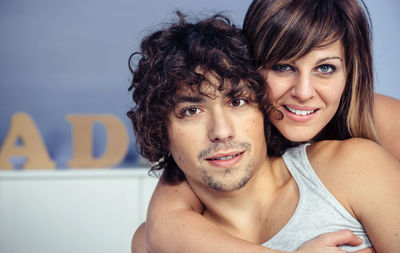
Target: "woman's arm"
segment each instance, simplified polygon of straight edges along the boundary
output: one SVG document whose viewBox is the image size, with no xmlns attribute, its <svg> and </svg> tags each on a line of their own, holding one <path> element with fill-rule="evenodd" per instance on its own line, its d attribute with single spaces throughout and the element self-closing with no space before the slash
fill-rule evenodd
<svg viewBox="0 0 400 253">
<path fill-rule="evenodd" d="M 201 215 L 203 207 L 197 197 L 192 191 L 189 185 L 185 181 L 176 185 L 164 183 L 160 180 L 154 192 L 148 209 L 146 225 L 146 243 L 151 253 L 174 253 L 181 252 L 202 253 L 241 252 L 273 252 L 259 245 L 253 244 L 232 236 L 225 232 Z"/>
<path fill-rule="evenodd" d="M 145 227 L 145 223 L 142 223 L 136 231 L 133 237 L 131 245 L 131 252 L 134 253 L 149 253 L 145 244 L 145 236 L 146 231 Z"/>
<path fill-rule="evenodd" d="M 362 147 L 356 147 L 357 153 L 359 153 L 359 158 L 356 162 L 361 164 L 357 167 L 358 172 L 357 181 L 353 182 L 353 190 L 349 197 L 349 201 L 357 218 L 361 221 L 373 245 L 378 253 L 387 253 L 398 252 L 400 248 L 400 162 L 392 157 L 379 146 L 369 142 L 368 145 L 362 145 Z"/>
<path fill-rule="evenodd" d="M 400 248 L 400 162 L 392 156 L 377 144 L 368 140 L 360 139 L 356 138 L 341 142 L 336 142 L 326 145 L 323 143 L 318 145 L 314 145 L 319 161 L 313 164 L 318 168 L 325 166 L 324 170 L 317 170 L 321 179 L 337 198 L 355 218 L 361 222 L 371 242 L 378 253 L 389 253 L 398 252 Z M 326 152 L 322 149 L 329 150 Z M 332 164 L 328 166 L 325 164 Z"/>
<path fill-rule="evenodd" d="M 200 214 L 202 210 L 201 204 L 187 183 L 183 182 L 177 185 L 171 185 L 159 182 L 153 195 L 149 208 L 146 226 L 141 226 L 135 234 L 132 243 L 132 250 L 137 249 L 143 250 L 145 244 L 148 252 L 155 253 L 177 253 L 181 252 L 202 253 L 216 253 L 255 252 L 276 253 L 281 252 L 262 247 L 261 245 L 253 244 L 232 236 L 223 231 Z M 337 231 L 339 232 L 328 233 L 313 240 L 301 247 L 297 252 L 312 253 L 328 253 L 339 252 L 337 246 L 344 244 L 359 245 L 362 241 L 349 231 Z M 374 249 L 367 249 L 356 252 L 363 253 L 372 253 Z M 142 242 L 144 233 L 146 238 L 146 244 Z"/>
<path fill-rule="evenodd" d="M 375 94 L 374 108 L 373 112 L 374 122 L 382 142 L 383 147 L 399 160 L 400 160 L 400 104 L 400 100 L 395 99 L 390 97 L 378 94 Z"/>
</svg>

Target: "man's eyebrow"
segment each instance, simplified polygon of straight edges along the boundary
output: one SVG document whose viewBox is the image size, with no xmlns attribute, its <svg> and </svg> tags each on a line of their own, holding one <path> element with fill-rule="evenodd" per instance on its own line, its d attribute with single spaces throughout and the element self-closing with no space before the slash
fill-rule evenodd
<svg viewBox="0 0 400 253">
<path fill-rule="evenodd" d="M 226 98 L 233 98 L 239 95 L 246 95 L 250 94 L 254 92 L 250 87 L 246 86 L 240 86 L 235 89 L 230 89 L 229 91 L 225 92 L 224 92 L 223 96 Z"/>
<path fill-rule="evenodd" d="M 197 96 L 183 95 L 185 96 L 178 96 L 176 102 L 177 104 L 182 103 L 188 102 L 189 103 L 197 103 L 204 102 L 204 98 L 203 96 L 199 96 L 195 95 Z"/>
</svg>

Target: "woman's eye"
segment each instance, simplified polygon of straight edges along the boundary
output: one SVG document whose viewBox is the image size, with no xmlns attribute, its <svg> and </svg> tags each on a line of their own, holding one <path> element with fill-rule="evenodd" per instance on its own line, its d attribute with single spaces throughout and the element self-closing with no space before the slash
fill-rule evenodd
<svg viewBox="0 0 400 253">
<path fill-rule="evenodd" d="M 328 64 L 324 65 L 322 65 L 317 67 L 317 72 L 319 72 L 324 74 L 328 74 L 333 73 L 336 69 L 336 67 L 332 65 Z"/>
<path fill-rule="evenodd" d="M 247 100 L 242 98 L 238 99 L 233 99 L 230 104 L 231 106 L 235 107 L 239 107 L 244 105 L 245 103 L 246 105 Z"/>
<path fill-rule="evenodd" d="M 293 69 L 290 65 L 286 64 L 276 64 L 272 66 L 272 70 L 279 72 L 286 72 L 293 71 Z"/>
</svg>

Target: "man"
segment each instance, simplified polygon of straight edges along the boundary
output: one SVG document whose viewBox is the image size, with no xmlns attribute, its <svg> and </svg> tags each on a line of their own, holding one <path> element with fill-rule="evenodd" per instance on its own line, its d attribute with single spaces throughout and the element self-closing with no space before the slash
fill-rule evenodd
<svg viewBox="0 0 400 253">
<path fill-rule="evenodd" d="M 268 135 L 269 122 L 263 117 L 270 110 L 264 86 L 264 81 L 254 69 L 244 38 L 239 30 L 233 26 L 223 16 L 216 16 L 193 24 L 187 23 L 181 13 L 179 23 L 154 33 L 143 40 L 141 58 L 136 69 L 131 69 L 134 76 L 131 88 L 134 89 L 133 98 L 136 105 L 128 114 L 132 121 L 142 155 L 155 164 L 151 170 L 163 170 L 163 180 L 172 184 L 187 180 L 192 190 L 204 205 L 202 215 L 226 233 L 252 243 L 259 244 L 269 241 L 284 228 L 297 210 L 300 195 L 297 181 L 293 177 L 282 157 L 268 157 L 264 129 Z M 358 245 L 361 241 L 349 233 L 343 232 L 330 234 L 305 243 L 314 237 L 331 230 L 327 229 L 303 237 L 290 246 L 293 251 L 304 243 L 297 252 L 338 252 L 336 246 L 343 244 Z M 145 227 L 141 226 L 135 236 L 132 247 L 133 252 L 145 252 L 143 239 Z M 362 248 L 371 245 L 361 224 L 353 218 L 349 227 L 358 231 L 363 239 Z M 309 150 L 330 161 L 333 144 L 321 144 L 319 150 L 326 150 L 321 155 L 310 146 Z M 238 252 L 280 252 L 254 245 L 244 249 L 237 248 Z M 217 252 L 224 252 L 223 245 L 210 245 L 215 247 Z M 389 249 L 393 248 L 396 241 L 389 241 Z M 345 219 L 342 227 L 346 228 L 347 220 Z M 359 252 L 372 252 L 371 248 Z M 326 175 L 325 168 L 319 175 Z M 280 143 L 273 143 L 275 149 Z M 203 252 L 213 252 L 209 248 Z M 340 195 L 343 191 L 334 191 Z"/>
</svg>

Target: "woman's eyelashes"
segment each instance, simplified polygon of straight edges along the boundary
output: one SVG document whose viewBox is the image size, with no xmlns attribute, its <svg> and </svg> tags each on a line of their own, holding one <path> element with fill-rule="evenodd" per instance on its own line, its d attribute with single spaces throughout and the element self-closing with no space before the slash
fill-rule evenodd
<svg viewBox="0 0 400 253">
<path fill-rule="evenodd" d="M 336 67 L 334 65 L 330 64 L 324 64 L 319 66 L 314 69 L 314 72 L 325 74 L 331 74 L 335 72 L 336 71 Z"/>
<path fill-rule="evenodd" d="M 316 67 L 312 70 L 312 73 L 331 74 L 335 72 L 337 68 L 336 67 L 335 65 L 331 64 L 323 64 Z M 285 64 L 279 63 L 278 64 L 274 64 L 271 68 L 273 71 L 282 73 L 293 72 L 297 72 L 298 70 L 296 68 L 289 64 Z"/>
<path fill-rule="evenodd" d="M 278 72 L 286 72 L 295 71 L 295 69 L 291 66 L 289 64 L 285 64 L 277 63 L 279 64 L 275 64 L 272 66 L 272 70 Z"/>
</svg>

